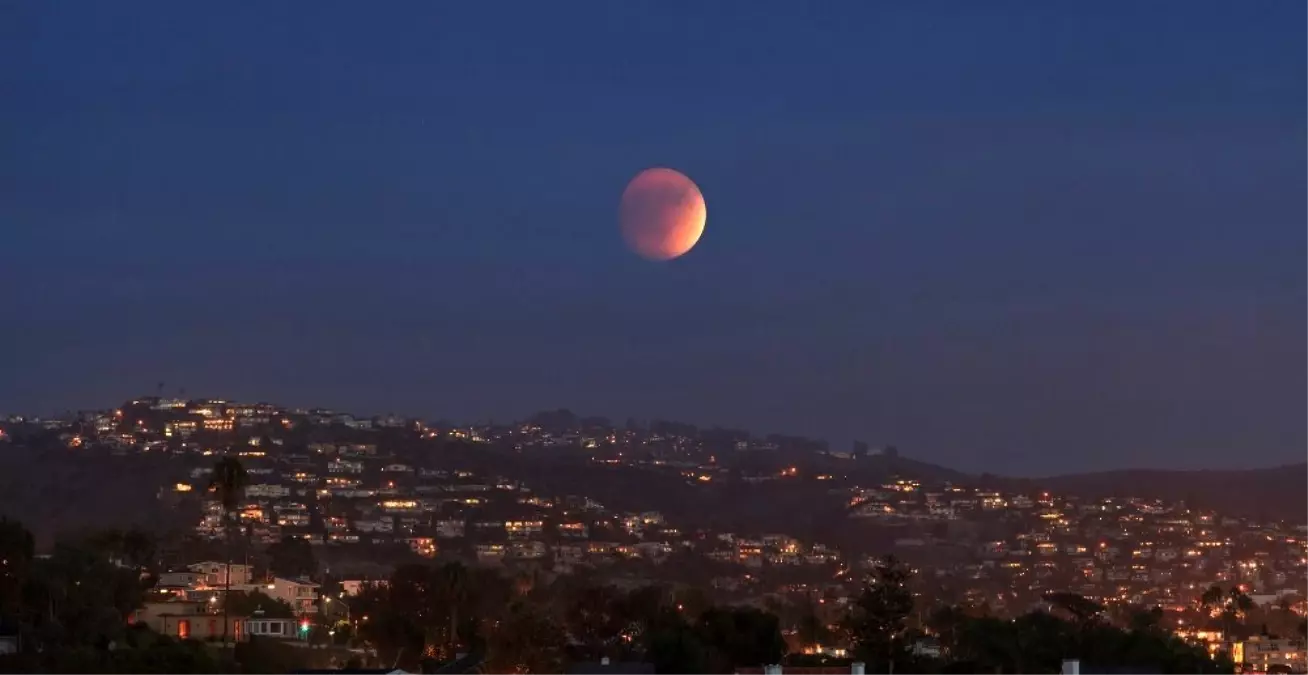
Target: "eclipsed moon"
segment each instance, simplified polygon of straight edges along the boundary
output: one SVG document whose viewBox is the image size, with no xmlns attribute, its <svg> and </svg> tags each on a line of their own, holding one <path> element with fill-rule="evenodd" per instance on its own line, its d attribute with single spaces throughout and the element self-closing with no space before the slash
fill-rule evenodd
<svg viewBox="0 0 1308 675">
<path fill-rule="evenodd" d="M 639 173 L 630 181 L 622 195 L 619 211 L 619 220 L 623 237 L 628 247 L 637 254 L 650 260 L 663 261 L 678 257 L 689 251 L 701 237 L 706 221 L 706 207 L 702 194 L 694 182 L 680 172 L 665 168 L 650 168 Z"/>
</svg>

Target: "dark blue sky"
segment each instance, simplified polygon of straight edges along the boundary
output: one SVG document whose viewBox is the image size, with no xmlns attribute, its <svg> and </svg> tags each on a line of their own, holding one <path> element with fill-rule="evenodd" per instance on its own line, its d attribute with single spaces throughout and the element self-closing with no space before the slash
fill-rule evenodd
<svg viewBox="0 0 1308 675">
<path fill-rule="evenodd" d="M 616 417 L 662 418 L 899 445 L 906 454 L 966 469 L 1027 474 L 1134 466 L 1227 467 L 1303 460 L 1305 443 L 1305 6 L 1298 2 L 616 2 L 224 3 L 220 5 L 30 1 L 0 3 L 0 257 L 5 309 L 0 341 L 0 411 L 42 412 L 109 405 L 165 381 L 170 391 L 457 419 L 508 419 L 551 406 Z M 651 164 L 679 168 L 702 187 L 709 220 L 700 244 L 681 260 L 650 264 L 623 249 L 616 222 L 616 201 L 629 177 Z"/>
</svg>

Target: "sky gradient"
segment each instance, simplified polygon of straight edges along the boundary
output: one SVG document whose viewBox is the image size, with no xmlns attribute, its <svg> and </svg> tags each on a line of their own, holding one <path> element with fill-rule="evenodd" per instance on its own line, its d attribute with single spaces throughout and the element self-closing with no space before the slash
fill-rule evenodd
<svg viewBox="0 0 1308 675">
<path fill-rule="evenodd" d="M 46 2 L 0 2 L 0 232 L 0 286 L 6 306 L 0 338 L 0 411 L 38 413 L 106 406 L 165 382 L 167 391 L 462 420 L 507 420 L 549 407 L 607 416 L 669 419 L 899 446 L 904 454 L 962 469 L 1026 475 L 1128 467 L 1244 467 L 1304 460 L 1305 440 L 1305 6 L 1299 2 L 889 3 L 847 2 L 286 3 Z M 617 200 L 632 175 L 661 164 L 694 178 L 708 202 L 708 223 L 697 247 L 679 260 L 652 264 L 624 249 L 617 222 Z"/>
</svg>

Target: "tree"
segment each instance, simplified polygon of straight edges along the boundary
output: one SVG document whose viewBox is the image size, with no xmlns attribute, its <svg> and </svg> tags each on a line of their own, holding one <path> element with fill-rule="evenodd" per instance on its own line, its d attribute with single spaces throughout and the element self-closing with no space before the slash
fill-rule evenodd
<svg viewBox="0 0 1308 675">
<path fill-rule="evenodd" d="M 1257 606 L 1252 599 L 1238 587 L 1232 587 L 1228 593 L 1227 607 L 1234 612 L 1241 618 Z"/>
<path fill-rule="evenodd" d="M 283 537 L 282 540 L 269 546 L 267 552 L 270 558 L 270 569 L 274 576 L 286 578 L 311 577 L 317 572 L 317 565 L 312 546 L 306 539 L 299 537 Z"/>
<path fill-rule="evenodd" d="M 123 534 L 122 545 L 122 553 L 126 563 L 138 569 L 153 568 L 156 562 L 158 543 L 155 538 L 145 531 L 133 527 Z"/>
<path fill-rule="evenodd" d="M 526 602 L 515 602 L 488 641 L 486 664 L 490 672 L 503 673 L 552 673 L 561 671 L 563 660 L 563 651 L 566 638 L 562 629 L 549 617 Z"/>
<path fill-rule="evenodd" d="M 1201 594 L 1199 602 L 1201 612 L 1207 614 L 1214 609 L 1219 607 L 1223 604 L 1225 596 L 1224 592 L 1218 585 L 1212 585 Z"/>
<path fill-rule="evenodd" d="M 816 606 L 810 601 L 806 605 L 796 624 L 797 637 L 803 645 L 815 645 L 825 643 L 830 643 L 832 635 L 826 624 L 818 613 Z"/>
<path fill-rule="evenodd" d="M 657 630 L 663 626 L 683 621 L 677 610 L 671 589 L 658 585 L 646 585 L 632 590 L 616 602 L 616 620 L 619 640 L 616 645 L 621 649 L 619 655 L 627 658 L 640 657 L 650 632 Z"/>
<path fill-rule="evenodd" d="M 462 563 L 452 562 L 444 565 L 437 570 L 436 575 L 440 598 L 445 606 L 448 619 L 447 646 L 449 659 L 458 651 L 460 622 L 459 621 L 460 609 L 466 605 L 470 596 L 469 571 Z"/>
<path fill-rule="evenodd" d="M 413 615 L 400 609 L 395 602 L 391 602 L 392 592 L 388 589 L 370 587 L 363 590 L 352 602 L 352 614 L 358 617 L 357 636 L 376 649 L 379 657 L 383 663 L 397 665 L 408 670 L 414 669 L 424 653 L 424 631 Z"/>
<path fill-rule="evenodd" d="M 927 619 L 927 626 L 939 639 L 942 649 L 946 655 L 950 655 L 956 650 L 958 643 L 958 632 L 961 626 L 967 622 L 969 618 L 962 609 L 954 604 L 936 608 Z"/>
<path fill-rule="evenodd" d="M 698 632 L 690 625 L 683 620 L 673 624 L 662 626 L 648 634 L 645 645 L 645 660 L 654 665 L 656 673 L 701 673 L 708 672 L 709 662 L 708 650 Z"/>
<path fill-rule="evenodd" d="M 111 529 L 93 532 L 84 537 L 81 545 L 115 562 L 137 569 L 144 569 L 153 565 L 156 549 L 155 539 L 149 533 L 133 528 L 126 531 Z"/>
<path fill-rule="evenodd" d="M 134 627 L 127 630 L 126 644 L 116 646 L 114 650 L 97 649 L 85 646 L 68 647 L 42 653 L 30 652 L 13 655 L 0 655 L 0 672 L 88 672 L 111 673 L 217 673 L 225 670 L 201 643 L 190 640 L 180 641 L 156 634 L 144 627 Z"/>
<path fill-rule="evenodd" d="M 1158 606 L 1148 609 L 1139 609 L 1133 612 L 1130 616 L 1128 622 L 1130 630 L 1137 633 L 1152 633 L 1162 631 L 1162 620 L 1164 615 L 1163 610 Z"/>
<path fill-rule="evenodd" d="M 703 613 L 697 625 L 697 632 L 700 640 L 709 651 L 710 672 L 730 672 L 735 666 L 754 667 L 779 663 L 786 650 L 785 642 L 780 630 L 779 619 L 774 615 L 754 608 L 712 608 Z"/>
<path fill-rule="evenodd" d="M 227 549 L 225 578 L 224 583 L 224 598 L 230 595 L 231 577 L 231 551 L 233 515 L 240 505 L 248 480 L 248 474 L 238 459 L 231 457 L 223 457 L 214 466 L 209 489 L 215 494 L 224 512 L 224 531 Z M 226 643 L 228 636 L 229 616 L 227 608 L 228 603 L 224 602 L 223 642 Z"/>
<path fill-rule="evenodd" d="M 577 591 L 572 602 L 568 603 L 564 611 L 564 620 L 572 636 L 583 645 L 589 659 L 597 659 L 605 655 L 606 647 L 612 644 L 621 629 L 617 606 L 618 598 L 612 587 L 603 585 L 588 585 Z"/>
<path fill-rule="evenodd" d="M 1227 640 L 1233 640 L 1235 629 L 1240 623 L 1256 606 L 1252 599 L 1237 586 L 1233 586 L 1227 593 L 1222 602 L 1221 619 L 1224 634 Z"/>
<path fill-rule="evenodd" d="M 1102 621 L 1072 622 L 1044 612 L 1034 612 L 1009 620 L 986 617 L 963 620 L 958 629 L 959 643 L 951 656 L 953 661 L 943 668 L 944 672 L 1056 672 L 1064 658 L 1078 658 L 1088 670 L 1103 672 L 1124 671 L 1130 672 L 1197 673 L 1231 672 L 1233 667 L 1228 661 L 1210 658 L 1203 648 L 1186 643 L 1151 623 L 1159 616 L 1155 610 L 1137 612 L 1136 630 L 1124 630 Z"/>
<path fill-rule="evenodd" d="M 1104 606 L 1088 599 L 1078 594 L 1065 592 L 1053 592 L 1045 595 L 1044 599 L 1054 607 L 1061 610 L 1072 617 L 1077 624 L 1085 624 L 1100 615 L 1104 610 Z"/>
<path fill-rule="evenodd" d="M 512 589 L 504 578 L 489 569 L 470 569 L 459 563 L 449 563 L 439 567 L 423 564 L 409 564 L 397 568 L 386 587 L 369 589 L 349 601 L 350 613 L 358 622 L 360 638 L 373 644 L 381 653 L 404 659 L 400 663 L 413 667 L 420 659 L 450 660 L 464 646 L 474 650 L 512 602 Z"/>
<path fill-rule="evenodd" d="M 903 634 L 907 626 L 907 620 L 913 610 L 913 596 L 907 584 L 911 577 L 909 569 L 891 556 L 884 563 L 877 565 L 865 581 L 863 588 L 844 624 L 853 647 L 854 655 L 867 663 L 869 669 L 893 671 L 895 660 L 903 660 L 906 650 L 903 643 Z"/>
<path fill-rule="evenodd" d="M 29 572 L 35 554 L 34 537 L 21 523 L 0 516 L 0 560 L 4 561 L 0 568 L 0 617 L 13 616 L 18 612 L 22 586 Z"/>
<path fill-rule="evenodd" d="M 139 572 L 113 565 L 100 553 L 81 547 L 59 543 L 49 558 L 34 561 L 22 583 L 21 598 L 17 614 L 25 642 L 37 650 L 70 648 L 80 646 L 104 648 L 110 643 L 121 640 L 128 616 L 143 603 L 143 589 Z"/>
</svg>

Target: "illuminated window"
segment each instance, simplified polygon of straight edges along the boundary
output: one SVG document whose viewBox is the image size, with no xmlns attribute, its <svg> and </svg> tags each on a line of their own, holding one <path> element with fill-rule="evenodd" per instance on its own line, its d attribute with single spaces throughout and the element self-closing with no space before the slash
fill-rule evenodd
<svg viewBox="0 0 1308 675">
<path fill-rule="evenodd" d="M 179 620 L 177 627 L 177 634 L 180 639 L 188 639 L 190 632 L 190 625 L 189 620 L 182 619 L 184 620 Z"/>
</svg>

